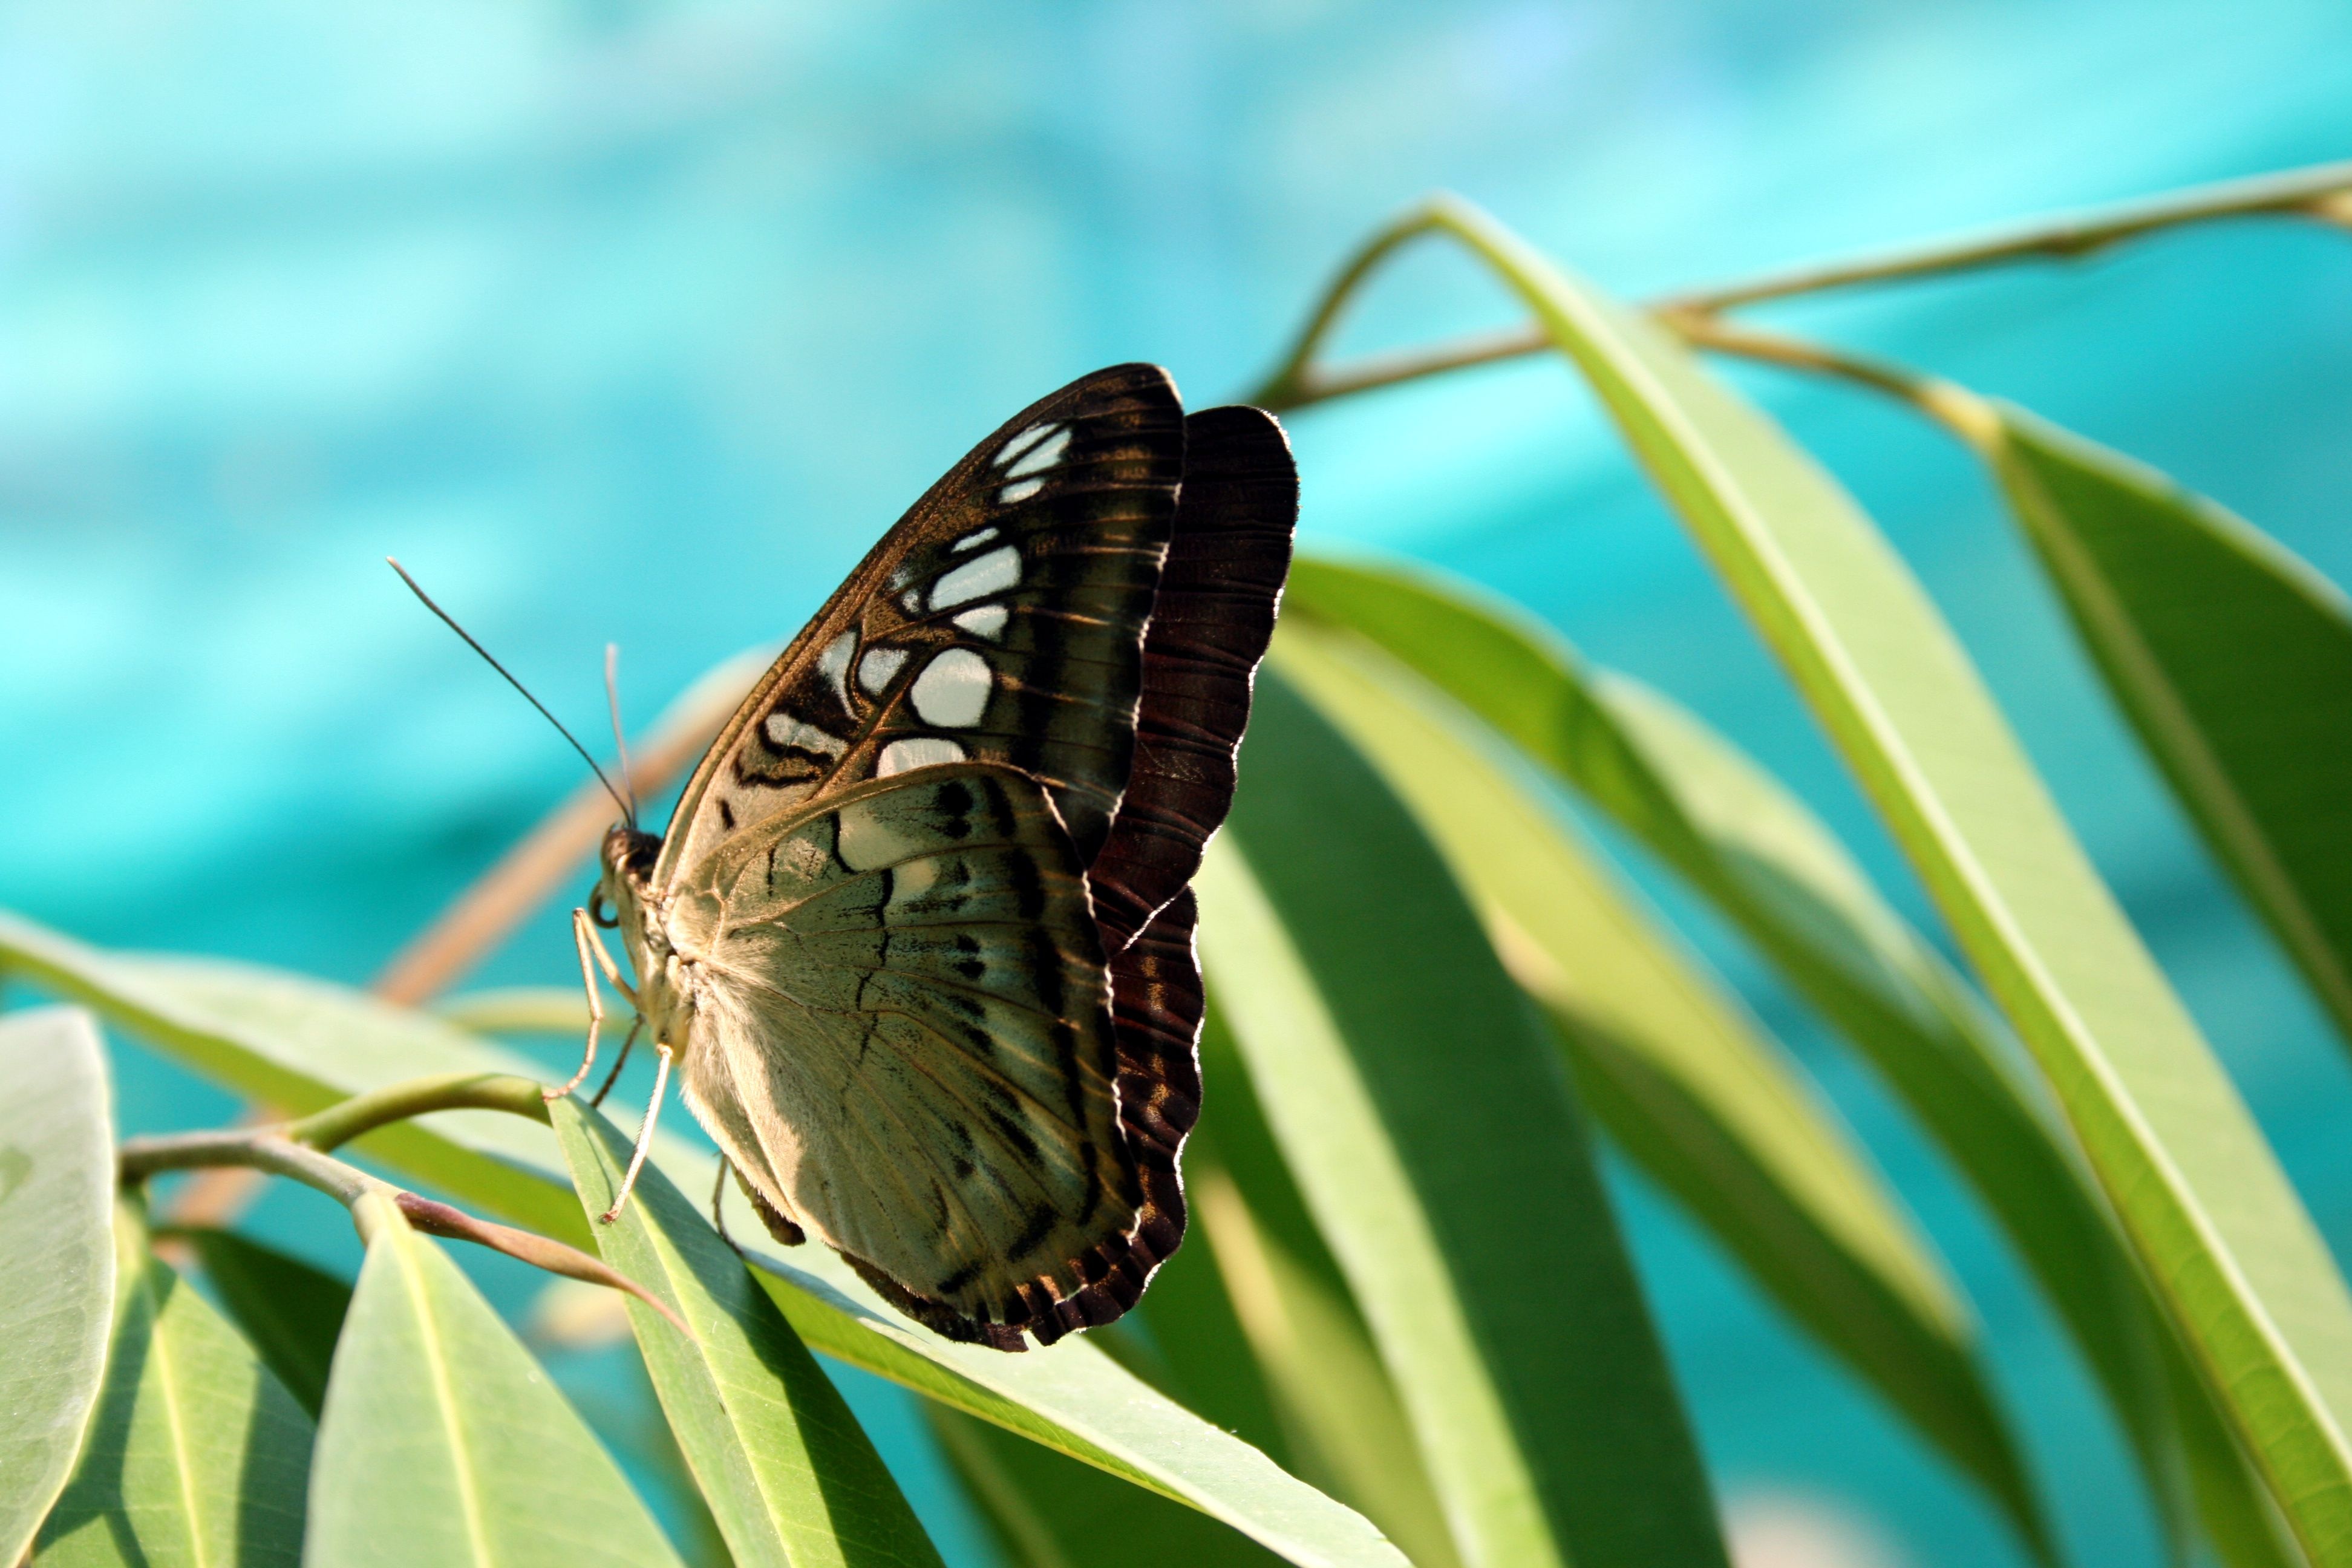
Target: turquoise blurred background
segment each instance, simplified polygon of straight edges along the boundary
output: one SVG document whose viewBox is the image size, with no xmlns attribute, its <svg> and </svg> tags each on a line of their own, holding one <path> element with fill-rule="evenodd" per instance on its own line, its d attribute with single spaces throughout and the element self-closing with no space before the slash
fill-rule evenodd
<svg viewBox="0 0 2352 1568">
<path fill-rule="evenodd" d="M 359 981 L 576 778 L 563 745 L 406 597 L 380 558 L 395 552 L 577 729 L 601 732 L 600 650 L 620 641 L 624 700 L 641 721 L 719 657 L 786 636 L 931 477 L 1010 411 L 1075 374 L 1124 358 L 1165 363 L 1196 404 L 1245 392 L 1347 247 L 1402 204 L 1436 186 L 1459 190 L 1608 286 L 1635 295 L 2008 218 L 2352 153 L 2352 10 L 2338 0 L 2000 0 L 1958 7 L 1804 0 L 1630 0 L 1371 7 L 1296 0 L 1179 5 L 295 5 L 74 2 L 0 10 L 0 724 L 7 830 L 0 902 L 96 941 L 233 954 Z M 1776 308 L 1760 317 L 1924 363 L 2140 456 L 2234 507 L 2343 582 L 2352 579 L 2352 237 L 2252 222 L 2164 237 L 2083 268 L 2031 268 Z M 1371 396 L 1295 420 L 1309 541 L 1409 553 L 1517 595 L 1601 658 L 1672 690 L 1799 785 L 1922 921 L 1923 901 L 1777 673 L 1561 369 L 1533 363 Z M 1979 472 L 1943 439 L 1859 395 L 1738 373 L 1870 506 L 1960 628 L 2103 868 L 2242 1083 L 2340 1256 L 2352 1250 L 2352 1081 L 2343 1055 L 2112 718 Z M 1950 1564 L 2016 1561 L 1995 1521 L 1874 1401 L 1783 1326 L 1679 1217 L 1619 1170 L 1642 1266 L 1719 1486 L 1759 1565 L 1801 1519 L 1843 1518 L 1869 1539 L 1841 1561 Z M 1869 1080 L 1675 890 L 1648 879 L 1852 1118 L 1967 1282 L 2003 1396 L 2078 1562 L 2158 1562 L 2142 1499 L 2095 1394 L 1983 1218 Z M 1507 320 L 1490 285 L 1434 251 L 1381 285 L 1347 341 L 1379 347 Z M 896 1393 L 857 1379 L 852 1389 L 959 1567 L 988 1561 Z M 231 1104 L 169 1067 L 126 1049 L 122 1116 L 137 1131 L 217 1120 Z M 357 1254 L 338 1216 L 308 1194 L 273 1193 L 255 1214 L 261 1232 L 344 1268 Z M 562 981 L 570 947 L 551 915 L 508 947 L 485 979 Z M 536 1280 L 488 1268 L 493 1293 L 520 1313 Z M 564 1373 L 590 1401 L 610 1396 L 592 1357 Z"/>
</svg>

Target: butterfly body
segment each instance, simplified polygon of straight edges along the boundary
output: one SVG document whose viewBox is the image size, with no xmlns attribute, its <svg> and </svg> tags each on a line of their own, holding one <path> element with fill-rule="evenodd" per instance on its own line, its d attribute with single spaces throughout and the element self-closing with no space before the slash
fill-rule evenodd
<svg viewBox="0 0 2352 1568">
<path fill-rule="evenodd" d="M 1015 417 L 959 464 L 886 536 L 746 700 L 698 769 L 663 839 L 621 826 L 605 839 L 598 898 L 622 933 L 641 1016 L 772 1233 L 835 1247 L 890 1301 L 941 1332 L 1009 1349 L 1118 1317 L 1182 1237 L 1180 1145 L 1199 1113 L 1193 1048 L 1202 1006 L 1187 882 L 1232 794 L 1232 760 L 1287 560 L 1296 482 L 1278 427 L 1256 410 L 1215 410 L 1186 419 L 1163 372 L 1125 365 L 1082 379 Z"/>
</svg>

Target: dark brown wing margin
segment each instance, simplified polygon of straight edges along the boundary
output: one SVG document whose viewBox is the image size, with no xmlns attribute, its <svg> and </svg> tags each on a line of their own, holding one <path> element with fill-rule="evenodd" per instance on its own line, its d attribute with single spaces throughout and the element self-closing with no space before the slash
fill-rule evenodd
<svg viewBox="0 0 2352 1568">
<path fill-rule="evenodd" d="M 1203 988 L 1194 948 L 1195 900 L 1188 887 L 1162 908 L 1131 943 L 1110 961 L 1118 1060 L 1117 1080 L 1120 1121 L 1139 1181 L 1142 1200 L 1132 1233 L 1099 1246 L 1079 1263 L 1089 1284 L 1067 1300 L 1051 1303 L 1031 1290 L 1033 1312 L 1025 1326 L 1045 1345 L 1071 1331 L 1111 1322 L 1136 1304 L 1156 1268 L 1176 1251 L 1184 1236 L 1186 1210 L 1179 1166 L 1181 1145 L 1198 1121 L 1202 1104 L 1197 1045 L 1204 1014 Z"/>
<path fill-rule="evenodd" d="M 1123 801 L 1088 873 L 1107 952 L 1116 953 L 1192 880 L 1206 841 L 1228 815 L 1236 782 L 1234 757 L 1249 714 L 1254 670 L 1267 648 L 1290 559 L 1297 510 L 1297 479 L 1287 440 L 1275 418 L 1259 409 L 1236 406 L 1203 410 L 1186 418 L 1185 464 L 1170 549 L 1146 636 L 1134 756 Z"/>
</svg>

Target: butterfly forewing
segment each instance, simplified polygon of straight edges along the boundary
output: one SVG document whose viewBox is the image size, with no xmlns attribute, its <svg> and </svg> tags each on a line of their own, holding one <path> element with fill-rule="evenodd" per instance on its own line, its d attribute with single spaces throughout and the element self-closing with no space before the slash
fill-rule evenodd
<svg viewBox="0 0 2352 1568">
<path fill-rule="evenodd" d="M 674 881 L 733 832 L 842 787 L 932 763 L 971 761 L 1015 766 L 1046 785 L 1084 863 L 1102 846 L 1129 773 L 1144 636 L 1165 555 L 1183 465 L 1184 424 L 1173 386 L 1156 366 L 1120 366 L 1084 378 L 1020 414 L 972 450 L 895 526 L 761 682 L 690 782 L 655 877 L 657 886 Z"/>
<path fill-rule="evenodd" d="M 1133 1231 L 1143 1198 L 1121 1128 L 1109 978 L 1093 926 L 1081 861 L 1045 791 L 1024 773 L 965 763 L 866 784 L 738 832 L 680 882 L 668 923 L 678 952 L 697 967 L 698 1002 L 686 1058 L 687 1094 L 730 1159 L 790 1221 L 887 1279 L 931 1326 L 975 1339 L 1080 1293 L 1100 1268 L 1097 1248 Z"/>
</svg>

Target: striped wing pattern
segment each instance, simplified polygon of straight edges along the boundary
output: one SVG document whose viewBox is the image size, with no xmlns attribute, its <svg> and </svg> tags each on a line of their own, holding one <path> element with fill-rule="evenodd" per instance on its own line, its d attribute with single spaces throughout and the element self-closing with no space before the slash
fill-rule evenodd
<svg viewBox="0 0 2352 1568">
<path fill-rule="evenodd" d="M 1088 376 L 1021 412 L 960 461 L 885 536 L 755 689 L 689 783 L 656 879 L 691 865 L 731 833 L 836 788 L 924 765 L 965 760 L 1009 763 L 1047 784 L 1072 836 L 1089 860 L 1102 844 L 1129 773 L 1142 670 L 1139 646 L 1166 556 L 1183 465 L 1184 424 L 1174 387 L 1156 366 L 1121 366 Z"/>
<path fill-rule="evenodd" d="M 1163 372 L 1127 365 L 1082 379 L 1015 416 L 958 465 L 886 537 L 749 698 L 690 783 L 656 871 L 670 947 L 693 958 L 698 980 L 685 1072 L 688 1098 L 780 1240 L 813 1235 L 842 1253 L 888 1300 L 939 1332 L 1013 1351 L 1120 1316 L 1184 1235 L 1180 1151 L 1200 1111 L 1196 1044 L 1203 1007 L 1188 882 L 1233 797 L 1234 761 L 1289 558 L 1297 480 L 1280 427 L 1257 409 L 1213 409 L 1185 418 Z"/>
</svg>

